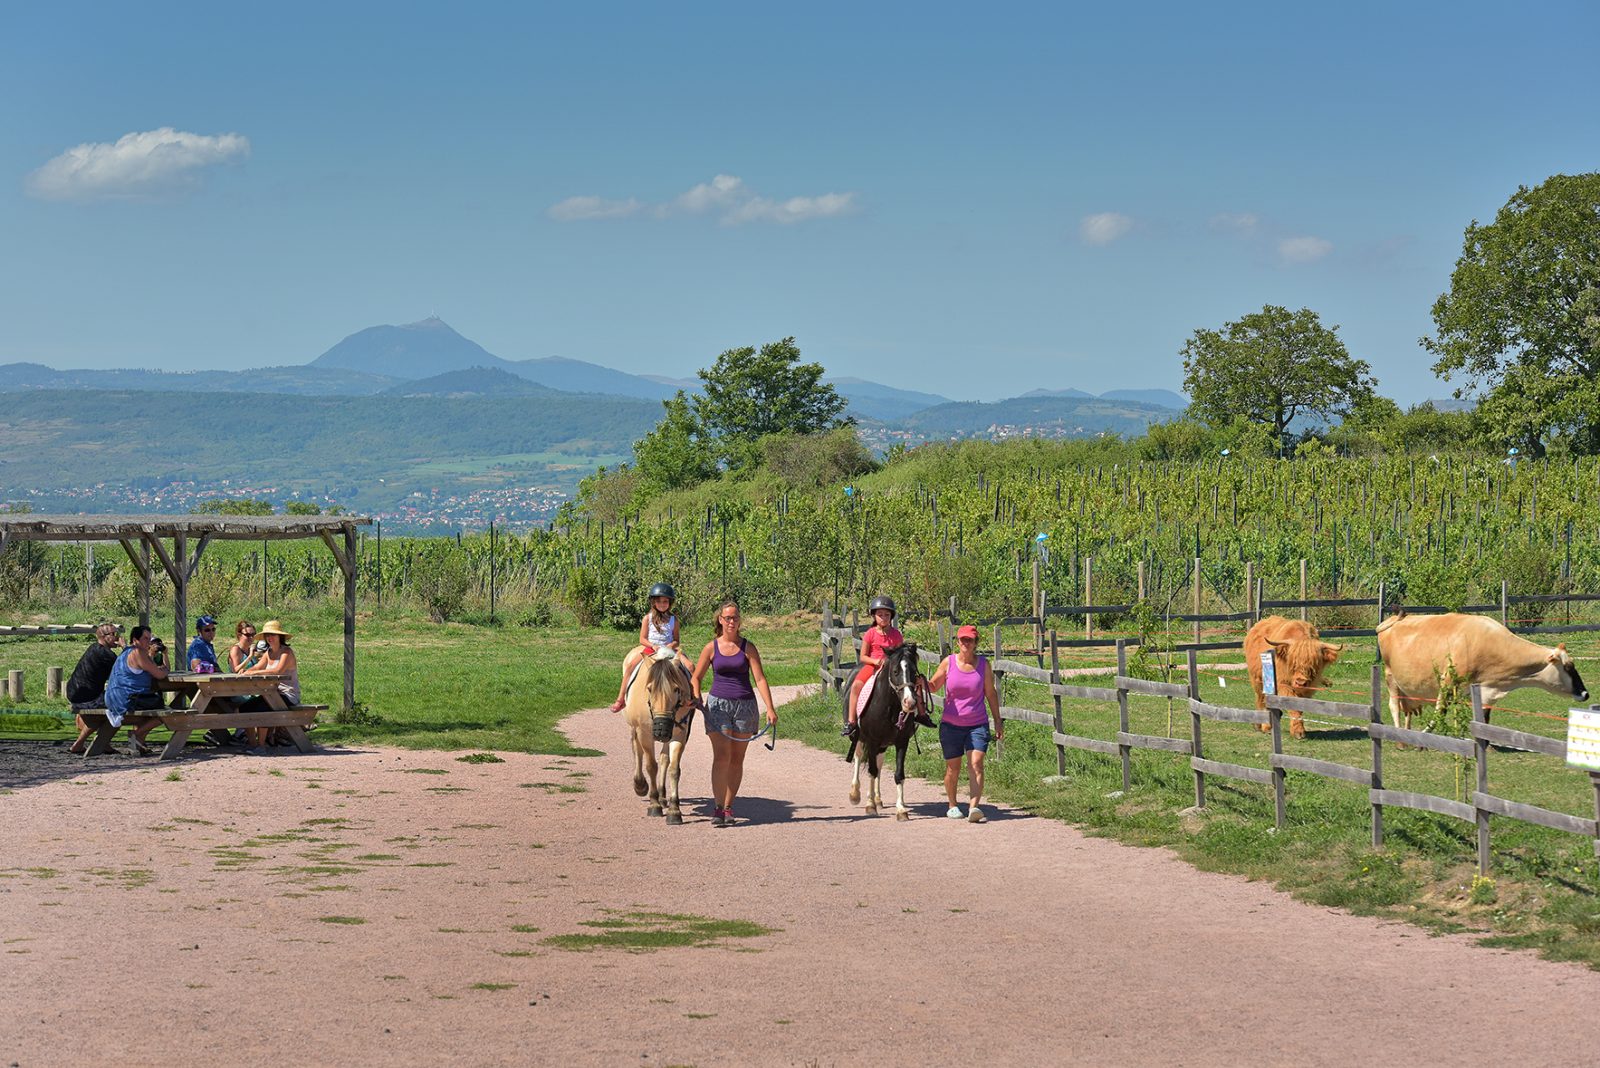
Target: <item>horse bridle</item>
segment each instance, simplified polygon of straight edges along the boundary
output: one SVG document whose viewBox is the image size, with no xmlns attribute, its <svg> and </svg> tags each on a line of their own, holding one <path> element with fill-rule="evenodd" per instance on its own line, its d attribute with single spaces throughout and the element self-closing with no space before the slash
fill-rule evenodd
<svg viewBox="0 0 1600 1068">
<path fill-rule="evenodd" d="M 897 655 L 891 668 L 889 682 L 892 688 L 904 694 L 909 691 L 915 709 L 909 713 L 902 706 L 897 719 L 898 726 L 903 727 L 906 720 L 919 712 L 924 711 L 922 686 L 916 684 L 923 682 L 916 670 L 917 662 L 905 653 Z M 900 676 L 897 681 L 895 675 Z"/>
<path fill-rule="evenodd" d="M 678 718 L 670 711 L 658 717 L 654 711 L 653 696 L 647 676 L 646 680 L 646 709 L 653 723 L 657 718 L 671 719 L 674 731 L 679 728 L 687 728 L 691 725 L 695 711 L 692 686 L 686 680 L 682 683 L 688 699 L 683 703 L 688 707 L 682 718 Z M 672 733 L 669 730 L 667 738 L 659 738 L 658 741 L 668 741 Z M 681 665 L 673 664 L 674 669 L 681 672 Z M 674 685 L 675 694 L 679 692 L 678 683 Z"/>
</svg>

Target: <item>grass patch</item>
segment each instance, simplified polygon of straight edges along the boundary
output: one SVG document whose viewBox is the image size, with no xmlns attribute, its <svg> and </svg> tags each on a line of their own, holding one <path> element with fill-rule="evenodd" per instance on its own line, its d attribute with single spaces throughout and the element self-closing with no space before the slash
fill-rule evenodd
<svg viewBox="0 0 1600 1068">
<path fill-rule="evenodd" d="M 445 775 L 449 774 L 448 769 L 424 768 L 410 768 L 402 770 L 406 773 L 436 775 Z"/>
<path fill-rule="evenodd" d="M 513 989 L 519 984 L 513 983 L 477 982 L 470 986 L 470 990 L 500 991 Z"/>
<path fill-rule="evenodd" d="M 777 931 L 751 921 L 719 919 L 691 915 L 654 912 L 612 913 L 605 919 L 584 922 L 582 926 L 595 929 L 595 933 L 580 933 L 552 936 L 542 940 L 542 944 L 573 951 L 586 951 L 598 949 L 619 949 L 631 952 L 647 952 L 666 948 L 720 946 L 727 940 L 755 938 Z"/>
<path fill-rule="evenodd" d="M 367 922 L 364 918 L 353 916 L 347 916 L 335 915 L 318 917 L 319 922 L 330 924 L 345 925 L 362 925 Z"/>
<path fill-rule="evenodd" d="M 456 761 L 471 764 L 482 764 L 505 763 L 504 759 L 492 753 L 486 752 L 475 752 L 463 756 L 457 757 Z"/>
<path fill-rule="evenodd" d="M 536 933 L 540 931 L 541 927 L 524 924 L 517 924 L 511 926 L 510 930 L 517 933 Z"/>
<path fill-rule="evenodd" d="M 172 770 L 164 777 L 164 781 L 173 782 L 179 782 L 183 781 L 183 776 L 181 772 L 177 770 Z"/>
</svg>

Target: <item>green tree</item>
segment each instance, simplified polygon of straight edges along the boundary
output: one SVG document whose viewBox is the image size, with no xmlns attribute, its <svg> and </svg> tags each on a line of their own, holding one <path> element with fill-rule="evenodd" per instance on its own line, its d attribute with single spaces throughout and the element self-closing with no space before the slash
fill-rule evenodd
<svg viewBox="0 0 1600 1068">
<path fill-rule="evenodd" d="M 301 501 L 290 501 L 285 504 L 284 514 L 294 516 L 314 516 L 323 514 L 321 508 L 313 503 Z"/>
<path fill-rule="evenodd" d="M 1301 414 L 1330 418 L 1342 415 L 1371 395 L 1376 384 L 1366 361 L 1353 358 L 1336 333 L 1338 327 L 1323 327 L 1316 313 L 1306 308 L 1292 312 L 1281 306 L 1265 305 L 1262 310 L 1226 324 L 1219 330 L 1197 329 L 1183 348 L 1184 387 L 1191 399 L 1190 414 L 1218 428 L 1238 417 L 1266 426 L 1279 443 L 1285 442 L 1289 423 Z"/>
<path fill-rule="evenodd" d="M 673 398 L 663 401 L 665 414 L 656 427 L 634 444 L 634 467 L 646 492 L 662 492 L 690 487 L 715 476 L 717 471 L 716 460 L 702 427 L 684 391 L 679 390 Z"/>
<path fill-rule="evenodd" d="M 203 502 L 194 508 L 195 513 L 208 514 L 255 516 L 272 515 L 274 510 L 270 501 L 251 498 L 215 498 Z"/>
<path fill-rule="evenodd" d="M 1456 396 L 1484 390 L 1479 412 L 1501 444 L 1514 444 L 1535 455 L 1543 454 L 1550 438 L 1564 438 L 1573 452 L 1600 453 L 1600 172 L 1574 176 L 1556 175 L 1535 188 L 1519 187 L 1490 224 L 1470 223 L 1448 289 L 1432 306 L 1436 334 L 1420 343 L 1438 358 L 1432 369 L 1442 378 L 1465 378 Z"/>
<path fill-rule="evenodd" d="M 712 368 L 698 371 L 704 389 L 693 401 L 694 414 L 706 437 L 715 442 L 718 454 L 733 470 L 751 466 L 758 457 L 757 443 L 765 436 L 778 433 L 813 434 L 853 423 L 842 415 L 848 402 L 821 380 L 825 369 L 818 363 L 800 363 L 801 354 L 793 336 L 774 343 L 728 350 L 720 354 Z"/>
</svg>

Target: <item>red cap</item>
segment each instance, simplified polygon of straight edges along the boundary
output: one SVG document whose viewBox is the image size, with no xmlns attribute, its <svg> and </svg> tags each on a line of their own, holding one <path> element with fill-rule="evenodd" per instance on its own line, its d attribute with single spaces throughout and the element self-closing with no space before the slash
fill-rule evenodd
<svg viewBox="0 0 1600 1068">
<path fill-rule="evenodd" d="M 978 639 L 978 631 L 975 625 L 962 625 L 955 634 L 958 639 L 965 638 Z"/>
</svg>

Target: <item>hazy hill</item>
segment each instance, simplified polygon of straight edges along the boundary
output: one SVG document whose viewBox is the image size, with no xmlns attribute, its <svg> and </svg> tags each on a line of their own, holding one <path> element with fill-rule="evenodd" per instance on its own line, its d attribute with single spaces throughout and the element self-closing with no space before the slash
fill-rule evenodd
<svg viewBox="0 0 1600 1068">
<path fill-rule="evenodd" d="M 460 334 L 435 316 L 421 321 L 398 326 L 388 325 L 370 327 L 348 336 L 311 362 L 311 367 L 344 369 L 413 380 L 427 378 L 444 372 L 479 367 L 503 367 L 507 363 Z"/>
<path fill-rule="evenodd" d="M 1181 411 L 1188 408 L 1189 400 L 1181 394 L 1167 389 L 1153 388 L 1151 389 L 1121 389 L 1111 390 L 1101 394 L 1099 399 L 1111 401 L 1123 400 L 1156 405 Z"/>
<path fill-rule="evenodd" d="M 950 399 L 939 395 L 897 388 L 853 377 L 831 377 L 826 380 L 834 387 L 835 391 L 849 402 L 848 414 L 888 422 L 897 421 L 918 411 L 938 405 L 950 403 Z"/>
<path fill-rule="evenodd" d="M 55 370 L 36 363 L 14 363 L 0 366 L 0 394 L 35 389 L 65 390 L 71 389 L 209 393 L 218 392 L 266 392 L 305 395 L 347 396 L 376 394 L 397 382 L 396 377 L 342 369 L 305 366 L 261 368 L 245 371 L 214 371 L 170 372 L 136 369 Z"/>
<path fill-rule="evenodd" d="M 420 380 L 403 382 L 384 391 L 384 396 L 412 397 L 459 397 L 512 396 L 535 394 L 550 394 L 552 390 L 537 383 L 496 368 L 475 367 L 464 370 L 452 371 Z"/>
<path fill-rule="evenodd" d="M 1095 395 L 1075 388 L 1069 388 L 1052 390 L 1039 388 L 1035 388 L 1027 391 L 1019 396 L 1023 398 L 1061 397 L 1087 399 L 1094 399 Z"/>
<path fill-rule="evenodd" d="M 559 357 L 548 357 L 521 361 L 509 361 L 502 365 L 507 371 L 553 389 L 575 392 L 597 393 L 653 400 L 661 400 L 672 396 L 679 387 L 587 362 Z"/>
<path fill-rule="evenodd" d="M 901 421 L 899 427 L 926 438 L 988 436 L 994 427 L 996 434 L 1004 434 L 1007 428 L 1033 428 L 1034 436 L 1059 437 L 1090 437 L 1106 431 L 1128 436 L 1143 434 L 1151 423 L 1169 420 L 1181 414 L 1174 409 L 1131 401 L 1114 401 L 1095 398 L 1052 396 L 1025 396 L 994 402 L 953 402 L 916 413 Z"/>
</svg>

